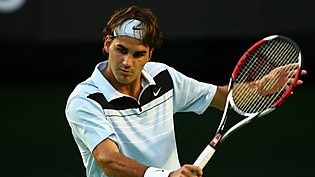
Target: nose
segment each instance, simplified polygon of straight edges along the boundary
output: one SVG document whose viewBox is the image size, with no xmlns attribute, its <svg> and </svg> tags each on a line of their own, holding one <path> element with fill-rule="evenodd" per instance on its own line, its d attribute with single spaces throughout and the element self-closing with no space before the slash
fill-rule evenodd
<svg viewBox="0 0 315 177">
<path fill-rule="evenodd" d="M 123 63 L 123 65 L 128 67 L 132 65 L 133 60 L 133 56 L 130 54 L 126 54 L 123 58 L 122 65 Z"/>
</svg>

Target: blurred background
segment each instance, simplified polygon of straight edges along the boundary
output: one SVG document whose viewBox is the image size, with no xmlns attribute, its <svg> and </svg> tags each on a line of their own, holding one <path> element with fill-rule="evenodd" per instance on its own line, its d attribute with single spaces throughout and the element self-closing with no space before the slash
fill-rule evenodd
<svg viewBox="0 0 315 177">
<path fill-rule="evenodd" d="M 207 0 L 181 1 L 177 0 L 145 2 L 141 1 L 131 1 L 97 0 L 93 1 L 69 0 L 0 0 L 0 42 L 1 114 L 0 132 L 1 152 L 1 176 L 6 177 L 26 176 L 31 177 L 85 177 L 85 171 L 81 158 L 64 115 L 66 99 L 76 84 L 89 77 L 97 63 L 106 59 L 101 53 L 102 43 L 101 32 L 110 16 L 116 9 L 130 5 L 138 5 L 150 8 L 158 16 L 160 27 L 164 34 L 164 42 L 161 48 L 154 52 L 153 60 L 167 63 L 182 72 L 201 81 L 217 84 L 227 84 L 233 68 L 239 57 L 256 41 L 271 34 L 287 35 L 300 45 L 304 58 L 304 68 L 308 70 L 308 74 L 303 76 L 304 84 L 296 89 L 295 94 L 274 112 L 241 129 L 224 142 L 204 170 L 205 176 L 239 176 L 264 177 L 268 176 L 303 177 L 315 176 L 315 155 L 313 102 L 315 98 L 314 91 L 314 73 L 315 1 L 309 0 L 229 0 L 213 1 Z M 193 163 L 213 135 L 221 116 L 221 112 L 210 108 L 205 114 L 183 113 L 176 114 L 175 118 L 179 155 L 182 163 Z"/>
</svg>

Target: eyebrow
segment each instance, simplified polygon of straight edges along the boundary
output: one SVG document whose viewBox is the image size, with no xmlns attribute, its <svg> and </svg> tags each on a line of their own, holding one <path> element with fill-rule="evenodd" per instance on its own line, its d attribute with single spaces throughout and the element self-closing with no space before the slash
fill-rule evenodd
<svg viewBox="0 0 315 177">
<path fill-rule="evenodd" d="M 120 44 L 117 44 L 117 47 L 119 47 L 125 50 L 127 50 L 129 49 L 124 46 Z M 146 51 L 142 50 L 144 51 L 137 51 L 134 53 L 139 54 L 145 54 L 148 52 Z"/>
</svg>

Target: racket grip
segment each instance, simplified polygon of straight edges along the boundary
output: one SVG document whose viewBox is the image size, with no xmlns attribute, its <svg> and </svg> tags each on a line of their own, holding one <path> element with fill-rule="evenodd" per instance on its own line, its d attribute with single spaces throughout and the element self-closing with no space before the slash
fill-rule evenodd
<svg viewBox="0 0 315 177">
<path fill-rule="evenodd" d="M 215 152 L 215 149 L 209 145 L 207 145 L 205 149 L 202 152 L 194 163 L 193 165 L 199 166 L 199 167 L 203 169 L 204 167 L 211 158 Z"/>
</svg>

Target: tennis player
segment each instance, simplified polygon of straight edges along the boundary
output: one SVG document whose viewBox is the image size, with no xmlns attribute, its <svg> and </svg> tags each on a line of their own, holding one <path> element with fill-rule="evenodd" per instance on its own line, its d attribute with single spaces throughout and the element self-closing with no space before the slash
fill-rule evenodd
<svg viewBox="0 0 315 177">
<path fill-rule="evenodd" d="M 69 97 L 67 101 L 65 112 L 75 141 L 80 151 L 86 171 L 87 177 L 179 177 L 191 177 L 202 176 L 203 172 L 201 168 L 190 164 L 181 165 L 179 161 L 175 137 L 173 115 L 178 112 L 194 112 L 201 115 L 209 106 L 223 110 L 227 94 L 227 86 L 217 86 L 212 84 L 204 83 L 188 77 L 171 67 L 164 64 L 150 61 L 155 49 L 159 48 L 162 42 L 162 34 L 159 30 L 157 18 L 150 9 L 132 6 L 117 11 L 112 16 L 103 30 L 104 52 L 108 59 L 97 64 L 93 73 L 88 79 L 78 84 Z"/>
</svg>

